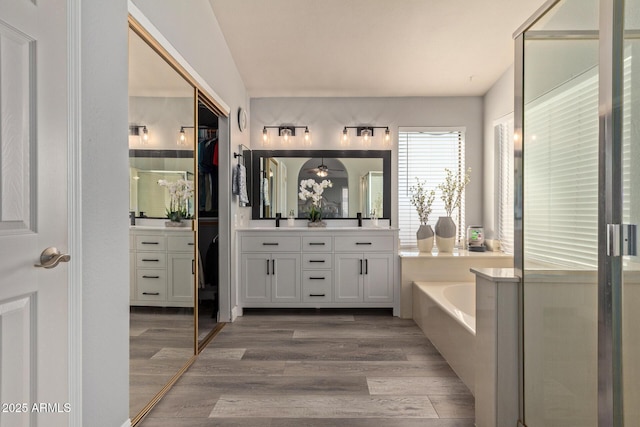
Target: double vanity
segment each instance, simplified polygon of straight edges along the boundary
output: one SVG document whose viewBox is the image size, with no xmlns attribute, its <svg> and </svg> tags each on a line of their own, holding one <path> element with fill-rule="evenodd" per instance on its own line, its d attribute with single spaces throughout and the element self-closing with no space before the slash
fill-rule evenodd
<svg viewBox="0 0 640 427">
<path fill-rule="evenodd" d="M 240 308 L 358 308 L 362 307 L 393 308 L 394 315 L 399 316 L 400 294 L 397 244 L 398 240 L 398 230 L 389 228 L 363 227 L 335 227 L 324 228 L 291 227 L 273 228 L 250 228 L 238 230 L 240 282 L 239 297 Z"/>
</svg>

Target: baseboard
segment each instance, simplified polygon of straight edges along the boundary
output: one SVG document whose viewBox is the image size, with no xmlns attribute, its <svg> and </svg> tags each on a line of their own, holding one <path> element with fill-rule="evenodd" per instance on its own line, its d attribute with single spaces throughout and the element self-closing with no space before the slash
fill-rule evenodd
<svg viewBox="0 0 640 427">
<path fill-rule="evenodd" d="M 131 421 L 130 419 L 127 419 L 121 427 L 130 427 L 132 426 Z"/>
<path fill-rule="evenodd" d="M 231 311 L 231 322 L 233 322 L 238 318 L 236 317 L 241 316 L 243 315 L 242 310 L 243 309 L 237 306 L 234 306 Z"/>
</svg>

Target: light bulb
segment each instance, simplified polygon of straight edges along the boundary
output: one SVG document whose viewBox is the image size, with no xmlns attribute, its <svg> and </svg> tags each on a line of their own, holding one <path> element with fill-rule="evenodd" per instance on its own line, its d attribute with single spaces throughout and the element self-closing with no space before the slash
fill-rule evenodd
<svg viewBox="0 0 640 427">
<path fill-rule="evenodd" d="M 368 142 L 369 140 L 370 134 L 369 130 L 363 130 L 361 133 L 365 142 Z"/>
<path fill-rule="evenodd" d="M 181 128 L 180 130 L 179 143 L 180 145 L 184 145 L 185 141 L 186 141 L 186 137 L 184 128 Z"/>
<path fill-rule="evenodd" d="M 325 177 L 328 176 L 328 172 L 324 170 L 321 170 L 317 172 L 317 176 L 321 177 Z"/>
<path fill-rule="evenodd" d="M 388 142 L 390 141 L 390 130 L 387 128 L 385 131 L 385 141 Z"/>
<path fill-rule="evenodd" d="M 304 136 L 305 142 L 308 142 L 310 139 L 310 133 L 308 128 L 309 127 L 305 128 Z"/>
<path fill-rule="evenodd" d="M 268 132 L 266 127 L 264 128 L 263 129 L 263 141 L 266 142 L 267 142 L 268 136 Z"/>
<path fill-rule="evenodd" d="M 346 142 L 348 137 L 348 133 L 347 128 L 344 128 L 343 133 L 342 141 Z"/>
<path fill-rule="evenodd" d="M 143 143 L 147 143 L 148 141 L 148 130 L 146 126 L 144 126 L 143 129 Z"/>
</svg>

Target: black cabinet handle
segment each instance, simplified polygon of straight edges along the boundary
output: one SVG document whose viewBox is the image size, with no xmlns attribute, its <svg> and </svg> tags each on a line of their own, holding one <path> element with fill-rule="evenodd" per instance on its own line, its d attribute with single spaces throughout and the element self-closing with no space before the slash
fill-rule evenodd
<svg viewBox="0 0 640 427">
<path fill-rule="evenodd" d="M 368 259 L 365 259 L 365 274 L 368 274 Z"/>
<path fill-rule="evenodd" d="M 310 263 L 323 263 L 326 261 L 324 260 L 309 260 Z"/>
<path fill-rule="evenodd" d="M 323 294 L 309 294 L 310 297 L 324 297 L 327 295 Z"/>
<path fill-rule="evenodd" d="M 141 241 L 141 244 L 146 245 L 157 245 L 160 243 L 158 242 L 147 242 L 143 241 L 142 243 Z"/>
<path fill-rule="evenodd" d="M 194 244 L 195 243 L 191 242 L 187 244 L 190 246 L 194 246 Z"/>
<path fill-rule="evenodd" d="M 158 262 L 161 260 L 157 259 L 142 259 L 143 262 Z"/>
<path fill-rule="evenodd" d="M 316 246 L 324 246 L 325 244 L 325 242 L 310 242 L 309 245 Z"/>
<path fill-rule="evenodd" d="M 265 246 L 277 246 L 280 244 L 276 242 L 263 242 L 262 245 Z"/>
<path fill-rule="evenodd" d="M 272 260 L 272 274 L 275 275 L 276 273 L 276 267 L 275 260 L 276 259 Z"/>
<path fill-rule="evenodd" d="M 158 292 L 143 292 L 143 295 L 148 295 L 157 296 L 161 294 Z"/>
<path fill-rule="evenodd" d="M 195 274 L 195 259 L 192 259 L 192 274 Z"/>
<path fill-rule="evenodd" d="M 325 277 L 309 277 L 310 280 L 325 280 Z"/>
<path fill-rule="evenodd" d="M 362 275 L 363 273 L 363 263 L 361 258 L 359 261 L 360 266 L 360 270 L 359 274 Z"/>
<path fill-rule="evenodd" d="M 269 275 L 270 274 L 269 269 L 269 259 L 267 259 L 266 262 L 267 271 L 267 275 Z"/>
<path fill-rule="evenodd" d="M 159 276 L 152 276 L 144 275 L 141 277 L 148 279 L 158 279 L 161 277 Z"/>
<path fill-rule="evenodd" d="M 372 245 L 372 243 L 370 242 L 356 242 L 356 245 Z"/>
</svg>

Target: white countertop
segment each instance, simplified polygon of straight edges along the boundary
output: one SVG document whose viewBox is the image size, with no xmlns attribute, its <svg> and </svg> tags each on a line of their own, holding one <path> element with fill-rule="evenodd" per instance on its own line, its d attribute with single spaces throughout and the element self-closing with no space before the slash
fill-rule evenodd
<svg viewBox="0 0 640 427">
<path fill-rule="evenodd" d="M 279 227 L 253 227 L 237 228 L 236 231 L 273 231 L 277 232 L 298 231 L 323 232 L 346 231 L 360 231 L 365 232 L 388 231 L 398 230 L 396 228 L 388 227 L 373 227 L 369 226 L 365 227 L 349 226 L 339 227 L 341 226 L 317 227 L 295 226 L 291 227 L 286 225 Z"/>
<path fill-rule="evenodd" d="M 501 252 L 494 252 L 490 251 L 482 252 L 478 252 L 463 250 L 455 250 L 451 253 L 440 253 L 436 250 L 430 253 L 428 252 L 421 252 L 416 249 L 412 250 L 402 250 L 399 252 L 400 258 L 407 259 L 455 258 L 512 258 L 512 255 Z"/>
<path fill-rule="evenodd" d="M 157 231 L 178 232 L 192 231 L 191 227 L 187 226 L 178 227 L 156 226 L 141 226 L 135 225 L 137 226 L 129 226 L 130 230 L 149 231 Z"/>
<path fill-rule="evenodd" d="M 519 278 L 515 274 L 515 268 L 472 268 L 469 270 L 477 275 L 494 282 L 504 282 L 519 283 Z"/>
</svg>

